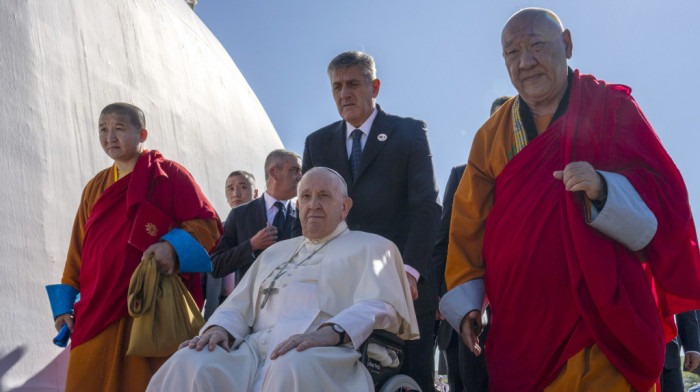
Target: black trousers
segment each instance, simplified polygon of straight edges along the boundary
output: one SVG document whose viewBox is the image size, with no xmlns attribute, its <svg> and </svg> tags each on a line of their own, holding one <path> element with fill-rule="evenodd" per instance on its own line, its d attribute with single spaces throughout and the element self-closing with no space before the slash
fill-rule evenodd
<svg viewBox="0 0 700 392">
<path fill-rule="evenodd" d="M 660 378 L 661 392 L 685 392 L 682 375 L 681 367 L 676 367 L 668 369 L 664 367 Z"/>
<path fill-rule="evenodd" d="M 469 350 L 460 337 L 459 340 L 459 365 L 460 376 L 466 392 L 488 392 L 489 388 L 489 378 L 485 359 L 484 346 L 486 342 L 491 320 L 490 307 L 487 306 L 485 311 L 489 322 L 485 324 L 482 332 L 479 338 L 479 344 L 482 350 L 481 354 L 477 357 Z"/>
<path fill-rule="evenodd" d="M 440 350 L 441 355 L 445 362 L 447 367 L 446 372 L 448 379 L 448 384 L 451 392 L 460 392 L 467 391 L 463 384 L 460 373 L 459 350 L 459 345 L 462 344 L 460 336 L 451 328 L 447 322 L 443 321 L 441 328 L 449 327 L 451 336 L 446 346 Z"/>
<path fill-rule="evenodd" d="M 404 348 L 404 359 L 400 373 L 408 375 L 416 381 L 421 388 L 423 392 L 435 392 L 434 379 L 434 334 L 435 312 L 431 311 L 417 316 L 420 336 L 419 340 L 406 341 Z"/>
</svg>

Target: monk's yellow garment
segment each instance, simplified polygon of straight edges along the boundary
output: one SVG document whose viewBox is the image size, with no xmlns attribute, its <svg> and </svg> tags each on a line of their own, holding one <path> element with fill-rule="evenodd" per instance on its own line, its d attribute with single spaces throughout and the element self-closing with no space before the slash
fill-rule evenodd
<svg viewBox="0 0 700 392">
<path fill-rule="evenodd" d="M 514 100 L 510 99 L 484 124 L 475 137 L 471 147 L 468 164 L 454 197 L 450 229 L 450 237 L 445 274 L 445 280 L 448 290 L 470 280 L 483 278 L 485 269 L 482 252 L 485 221 L 494 203 L 494 191 L 496 179 L 513 155 L 515 148 L 511 111 Z"/>
<path fill-rule="evenodd" d="M 557 378 L 549 385 L 545 388 L 543 392 L 595 392 L 599 391 L 614 392 L 631 392 L 634 390 L 621 373 L 614 367 L 596 344 L 582 350 L 572 357 L 566 362 Z M 655 392 L 656 388 L 654 387 L 648 392 Z"/>
<path fill-rule="evenodd" d="M 127 349 L 133 319 L 129 317 L 124 317 L 110 324 L 97 335 L 88 341 L 71 349 L 69 360 L 65 392 L 104 392 L 145 391 L 150 380 L 153 375 L 167 359 L 167 357 L 150 358 L 124 355 Z"/>
<path fill-rule="evenodd" d="M 159 272 L 154 256 L 150 255 L 139 264 L 131 279 L 128 294 L 128 307 L 129 313 L 134 319 L 128 348 L 127 355 L 149 357 L 167 357 L 176 351 L 180 343 L 195 336 L 204 324 L 204 320 L 192 296 L 178 275 L 165 276 Z"/>
</svg>

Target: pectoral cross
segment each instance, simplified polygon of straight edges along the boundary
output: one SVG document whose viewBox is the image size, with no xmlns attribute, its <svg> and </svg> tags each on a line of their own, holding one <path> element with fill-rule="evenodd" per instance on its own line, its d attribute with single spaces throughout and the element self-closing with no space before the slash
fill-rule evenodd
<svg viewBox="0 0 700 392">
<path fill-rule="evenodd" d="M 260 308 L 262 309 L 265 305 L 269 299 L 272 294 L 276 294 L 279 290 L 279 289 L 274 287 L 276 281 L 276 277 L 271 283 L 269 287 L 262 290 L 262 294 L 264 295 L 264 298 Z"/>
</svg>

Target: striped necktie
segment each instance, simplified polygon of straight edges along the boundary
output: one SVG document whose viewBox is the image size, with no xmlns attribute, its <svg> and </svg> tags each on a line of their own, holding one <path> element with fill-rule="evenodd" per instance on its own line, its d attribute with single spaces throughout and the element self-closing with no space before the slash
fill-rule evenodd
<svg viewBox="0 0 700 392">
<path fill-rule="evenodd" d="M 278 209 L 276 214 L 273 220 L 273 226 L 277 227 L 278 231 L 278 238 L 282 237 L 284 233 L 286 217 L 285 218 L 284 204 L 278 201 L 273 204 Z"/>
<path fill-rule="evenodd" d="M 360 129 L 356 129 L 351 133 L 352 139 L 352 146 L 351 153 L 349 158 L 351 170 L 353 175 L 353 179 L 356 179 L 359 171 L 360 165 L 360 161 L 362 152 L 361 139 L 363 133 Z"/>
</svg>

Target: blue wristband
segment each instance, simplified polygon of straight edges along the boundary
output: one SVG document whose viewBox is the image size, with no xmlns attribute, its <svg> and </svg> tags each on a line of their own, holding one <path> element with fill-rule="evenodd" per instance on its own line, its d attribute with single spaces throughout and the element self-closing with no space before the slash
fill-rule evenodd
<svg viewBox="0 0 700 392">
<path fill-rule="evenodd" d="M 55 284 L 53 285 L 47 285 L 46 288 L 50 303 L 54 319 L 59 315 L 68 313 L 73 314 L 73 305 L 79 298 L 79 291 L 69 285 L 63 284 Z"/>
<path fill-rule="evenodd" d="M 198 241 L 193 238 L 188 232 L 176 228 L 164 235 L 161 239 L 170 243 L 173 247 L 178 256 L 180 267 L 180 272 L 212 272 L 212 266 L 211 261 L 207 252 Z"/>
</svg>

